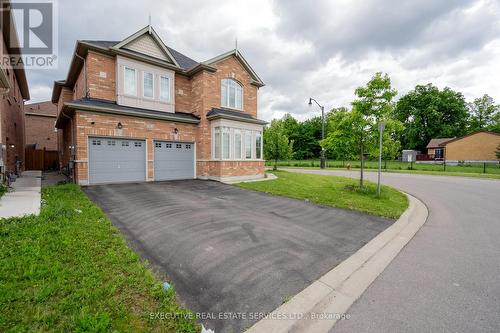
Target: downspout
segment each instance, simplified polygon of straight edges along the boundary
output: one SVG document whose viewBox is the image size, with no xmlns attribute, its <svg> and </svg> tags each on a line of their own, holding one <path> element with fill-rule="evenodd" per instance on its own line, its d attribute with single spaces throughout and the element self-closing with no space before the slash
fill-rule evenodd
<svg viewBox="0 0 500 333">
<path fill-rule="evenodd" d="M 71 128 L 72 137 L 71 144 L 76 155 L 75 135 L 76 135 L 74 126 L 73 125 L 73 119 L 64 113 L 64 110 L 61 110 L 61 114 L 65 117 L 69 119 Z M 75 161 L 73 161 L 73 165 L 72 172 L 71 176 L 73 181 L 75 180 L 74 174 L 75 170 Z M 71 156 L 71 151 L 70 149 L 69 155 L 69 159 L 71 162 L 72 154 Z M 63 141 L 64 143 L 64 139 L 63 137 Z"/>
<path fill-rule="evenodd" d="M 83 61 L 84 79 L 85 99 L 86 98 L 88 98 L 87 79 L 86 60 L 86 59 L 79 55 L 77 54 L 79 53 L 75 52 L 75 56 L 82 60 Z"/>
</svg>

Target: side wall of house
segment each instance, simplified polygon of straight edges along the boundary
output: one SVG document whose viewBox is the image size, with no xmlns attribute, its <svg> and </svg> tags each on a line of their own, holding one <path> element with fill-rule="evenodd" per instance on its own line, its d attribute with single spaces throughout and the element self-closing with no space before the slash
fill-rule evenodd
<svg viewBox="0 0 500 333">
<path fill-rule="evenodd" d="M 6 172 L 14 172 L 16 168 L 16 161 L 22 161 L 21 167 L 24 168 L 25 142 L 24 117 L 24 102 L 15 73 L 12 69 L 1 68 L 6 74 L 11 87 L 7 95 L 0 96 L 0 142 L 5 146 L 5 150 L 0 152 Z M 2 33 L 0 33 L 1 45 L 2 43 L 1 52 L 7 50 Z M 1 55 L 9 56 L 6 53 Z"/>
<path fill-rule="evenodd" d="M 498 160 L 495 153 L 497 148 L 500 143 L 500 135 L 488 133 L 480 132 L 446 144 L 446 160 L 451 161 L 491 161 Z"/>
</svg>

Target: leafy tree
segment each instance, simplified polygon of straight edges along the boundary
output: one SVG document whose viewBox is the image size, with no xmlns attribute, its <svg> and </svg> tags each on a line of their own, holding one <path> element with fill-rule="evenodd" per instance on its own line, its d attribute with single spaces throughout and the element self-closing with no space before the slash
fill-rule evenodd
<svg viewBox="0 0 500 333">
<path fill-rule="evenodd" d="M 483 130 L 493 130 L 499 127 L 498 124 L 500 116 L 500 106 L 495 104 L 493 98 L 486 94 L 479 98 L 476 98 L 473 102 L 468 104 L 470 114 L 469 125 L 469 131 L 472 132 Z"/>
<path fill-rule="evenodd" d="M 333 110 L 328 114 L 327 121 L 328 134 L 321 143 L 321 145 L 326 151 L 328 157 L 336 160 L 340 160 L 344 161 L 354 159 L 356 158 L 358 149 L 358 142 L 354 136 L 354 124 L 351 111 L 346 108 L 339 108 Z"/>
<path fill-rule="evenodd" d="M 273 170 L 277 170 L 277 164 L 278 160 L 290 159 L 293 154 L 293 141 L 289 141 L 289 139 L 286 134 L 283 120 L 274 119 L 269 126 L 265 128 L 264 133 L 264 154 L 266 159 L 273 160 L 275 161 L 273 168 Z"/>
<path fill-rule="evenodd" d="M 466 102 L 462 94 L 454 91 L 449 88 L 445 88 L 441 90 L 431 84 L 426 85 L 417 85 L 414 90 L 410 91 L 398 101 L 394 113 L 394 118 L 402 122 L 405 128 L 400 138 L 402 144 L 405 149 L 415 149 L 423 151 L 431 138 L 454 137 L 466 134 L 466 128 L 468 115 Z"/>
<path fill-rule="evenodd" d="M 365 152 L 369 152 L 370 148 L 377 144 L 378 123 L 382 121 L 387 121 L 390 117 L 393 111 L 393 98 L 397 95 L 397 91 L 391 87 L 391 81 L 388 75 L 379 72 L 375 74 L 366 86 L 358 87 L 355 91 L 357 99 L 352 102 L 353 108 L 351 118 L 353 122 L 353 136 L 357 139 L 359 146 L 359 150 L 361 162 L 360 187 L 363 187 L 364 169 L 364 156 Z"/>
<path fill-rule="evenodd" d="M 299 134 L 297 139 L 294 143 L 295 158 L 300 159 L 309 159 L 319 157 L 321 149 L 320 143 L 321 137 L 321 127 L 322 129 L 321 117 L 314 117 L 304 121 L 300 123 L 299 130 Z"/>
</svg>

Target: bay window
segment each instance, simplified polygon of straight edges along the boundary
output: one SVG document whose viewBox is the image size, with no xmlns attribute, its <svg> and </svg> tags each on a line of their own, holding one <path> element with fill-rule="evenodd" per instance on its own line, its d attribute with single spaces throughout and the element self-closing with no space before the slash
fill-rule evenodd
<svg viewBox="0 0 500 333">
<path fill-rule="evenodd" d="M 212 136 L 212 158 L 216 160 L 259 160 L 263 158 L 262 151 L 263 146 L 262 131 L 238 128 L 226 126 L 217 126 L 213 128 Z"/>
<path fill-rule="evenodd" d="M 124 93 L 127 95 L 136 96 L 137 94 L 136 74 L 136 70 L 134 68 L 126 67 L 124 69 Z"/>
<path fill-rule="evenodd" d="M 241 85 L 235 80 L 231 79 L 223 79 L 221 82 L 221 105 L 224 107 L 232 108 L 241 110 L 243 106 L 243 89 Z"/>
<path fill-rule="evenodd" d="M 160 100 L 165 101 L 170 101 L 170 81 L 169 77 L 165 76 L 160 76 Z"/>
<path fill-rule="evenodd" d="M 153 74 L 148 72 L 144 72 L 143 75 L 143 93 L 144 97 L 151 98 L 155 97 L 154 96 L 154 76 Z"/>
</svg>

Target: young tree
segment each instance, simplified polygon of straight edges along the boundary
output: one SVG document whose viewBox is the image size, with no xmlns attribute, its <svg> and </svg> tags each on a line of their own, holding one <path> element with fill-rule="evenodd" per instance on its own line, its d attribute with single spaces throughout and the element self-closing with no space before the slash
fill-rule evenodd
<svg viewBox="0 0 500 333">
<path fill-rule="evenodd" d="M 469 125 L 469 131 L 473 132 L 483 130 L 490 130 L 494 129 L 497 125 L 498 119 L 500 112 L 500 106 L 495 104 L 493 98 L 486 94 L 479 98 L 476 98 L 473 102 L 468 104 L 470 114 Z"/>
<path fill-rule="evenodd" d="M 273 170 L 277 170 L 277 164 L 278 160 L 290 159 L 293 154 L 293 141 L 290 141 L 285 133 L 284 125 L 282 120 L 274 119 L 269 126 L 265 128 L 264 133 L 264 152 L 265 158 L 270 160 L 274 160 Z"/>
<path fill-rule="evenodd" d="M 468 116 L 467 106 L 463 95 L 448 88 L 441 90 L 431 84 L 426 85 L 418 85 L 411 91 L 399 99 L 394 110 L 394 118 L 402 122 L 405 128 L 400 138 L 404 149 L 415 149 L 423 151 L 431 138 L 450 137 L 465 135 Z"/>
<path fill-rule="evenodd" d="M 380 72 L 375 74 L 366 86 L 358 87 L 355 91 L 357 99 L 352 102 L 353 108 L 351 116 L 353 123 L 353 134 L 359 143 L 359 149 L 361 161 L 360 187 L 363 187 L 364 169 L 364 154 L 370 146 L 376 144 L 377 135 L 379 122 L 387 120 L 390 116 L 393 110 L 393 98 L 397 95 L 397 91 L 391 87 L 391 82 L 389 76 Z"/>
<path fill-rule="evenodd" d="M 499 160 L 500 158 L 500 143 L 497 147 L 496 154 L 496 156 Z"/>
</svg>

